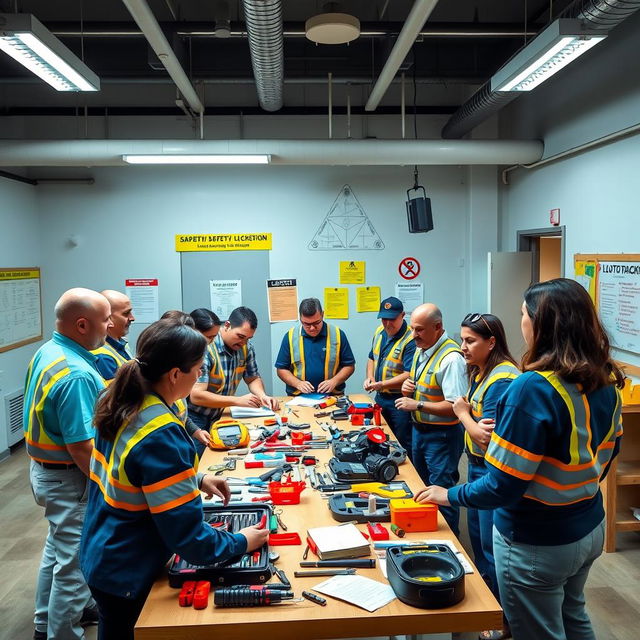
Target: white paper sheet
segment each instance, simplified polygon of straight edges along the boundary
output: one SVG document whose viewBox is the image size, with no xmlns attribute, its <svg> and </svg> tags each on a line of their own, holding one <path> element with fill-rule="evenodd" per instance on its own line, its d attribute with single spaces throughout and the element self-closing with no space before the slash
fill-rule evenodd
<svg viewBox="0 0 640 640">
<path fill-rule="evenodd" d="M 373 612 L 394 600 L 396 596 L 391 586 L 359 575 L 337 575 L 313 587 L 314 591 L 342 600 L 371 612 Z"/>
<path fill-rule="evenodd" d="M 302 394 L 298 396 L 296 396 L 291 400 L 290 400 L 285 403 L 288 406 L 293 406 L 314 407 L 323 401 L 327 397 L 321 394 Z"/>
<path fill-rule="evenodd" d="M 231 416 L 236 419 L 244 418 L 267 417 L 275 416 L 275 414 L 272 410 L 265 407 L 243 407 L 233 406 L 230 408 Z"/>
<path fill-rule="evenodd" d="M 226 321 L 233 310 L 242 305 L 242 289 L 240 280 L 210 280 L 210 309 L 215 312 L 222 321 Z"/>
</svg>

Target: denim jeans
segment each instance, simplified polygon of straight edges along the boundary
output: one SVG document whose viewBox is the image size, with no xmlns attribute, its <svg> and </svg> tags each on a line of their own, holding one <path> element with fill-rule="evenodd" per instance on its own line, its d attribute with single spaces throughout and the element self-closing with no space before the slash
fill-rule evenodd
<svg viewBox="0 0 640 640">
<path fill-rule="evenodd" d="M 494 551 L 501 602 L 510 625 L 514 640 L 596 640 L 585 606 L 584 588 L 592 563 L 602 554 L 604 538 L 604 520 L 581 540 L 564 545 L 550 546 L 522 544 L 508 540 L 494 526 Z"/>
<path fill-rule="evenodd" d="M 431 484 L 449 488 L 457 484 L 459 480 L 458 466 L 464 445 L 463 427 L 459 424 L 442 427 L 427 427 L 413 423 L 413 464 L 423 482 L 427 485 Z M 459 536 L 459 507 L 441 507 L 440 511 L 455 535 Z"/>
<path fill-rule="evenodd" d="M 36 503 L 44 508 L 49 527 L 39 571 L 36 594 L 34 623 L 37 631 L 47 631 L 48 638 L 58 640 L 81 640 L 85 633 L 79 623 L 84 607 L 93 606 L 93 601 L 79 566 L 79 549 L 88 492 L 88 478 L 77 468 L 63 470 L 45 469 L 32 460 L 30 470 L 31 486 Z"/>
<path fill-rule="evenodd" d="M 467 515 L 468 531 L 474 554 L 474 561 L 480 574 L 492 591 L 495 597 L 499 600 L 499 591 L 497 582 L 493 546 L 493 518 L 494 510 L 490 509 L 484 510 L 468 508 Z M 473 464 L 469 461 L 468 470 L 468 482 L 470 483 L 483 477 L 487 474 L 488 470 L 485 465 Z"/>
<path fill-rule="evenodd" d="M 380 405 L 384 419 L 391 429 L 400 445 L 406 449 L 408 458 L 411 460 L 412 452 L 412 442 L 413 428 L 411 418 L 411 413 L 407 411 L 402 411 L 395 408 L 395 399 L 400 396 L 388 394 L 383 394 L 376 393 L 375 401 Z"/>
</svg>

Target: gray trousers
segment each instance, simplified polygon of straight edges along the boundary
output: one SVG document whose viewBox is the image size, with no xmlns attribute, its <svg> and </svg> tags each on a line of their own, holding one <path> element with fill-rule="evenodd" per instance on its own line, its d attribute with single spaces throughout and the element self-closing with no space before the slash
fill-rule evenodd
<svg viewBox="0 0 640 640">
<path fill-rule="evenodd" d="M 34 624 L 37 631 L 46 631 L 50 640 L 82 640 L 85 633 L 79 623 L 84 608 L 94 601 L 79 567 L 79 550 L 88 490 L 88 478 L 77 468 L 62 470 L 45 469 L 31 460 L 30 477 L 32 490 L 37 504 L 44 507 L 49 526 L 39 571 L 36 593 Z"/>
<path fill-rule="evenodd" d="M 585 537 L 573 543 L 555 546 L 529 545 L 510 541 L 493 528 L 493 538 L 497 577 L 502 605 L 511 628 L 513 640 L 596 640 L 585 606 L 584 588 L 592 563 L 602 554 L 604 538 L 604 520 Z"/>
</svg>

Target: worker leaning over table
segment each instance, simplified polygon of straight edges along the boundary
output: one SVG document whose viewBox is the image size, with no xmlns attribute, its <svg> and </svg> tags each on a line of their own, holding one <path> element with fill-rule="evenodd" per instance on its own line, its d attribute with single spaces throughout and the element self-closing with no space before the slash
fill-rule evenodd
<svg viewBox="0 0 640 640">
<path fill-rule="evenodd" d="M 111 326 L 109 303 L 103 295 L 89 289 L 75 288 L 64 293 L 55 305 L 55 329 L 52 339 L 39 348 L 29 364 L 25 387 L 23 420 L 27 453 L 30 458 L 30 482 L 35 501 L 42 507 L 49 524 L 36 587 L 34 640 L 79 640 L 84 638 L 83 625 L 97 622 L 95 605 L 80 570 L 78 554 L 86 506 L 90 456 L 93 448 L 94 428 L 92 423 L 95 401 L 105 385 L 95 366 L 96 357 L 90 352 L 103 344 L 108 330 Z"/>
<path fill-rule="evenodd" d="M 190 394 L 188 408 L 190 418 L 202 429 L 209 430 L 211 426 L 221 415 L 226 407 L 238 406 L 247 407 L 258 407 L 265 406 L 274 410 L 279 410 L 279 403 L 277 399 L 267 395 L 259 373 L 254 349 L 250 341 L 257 329 L 258 323 L 255 313 L 249 308 L 242 306 L 233 310 L 208 349 L 208 355 L 203 362 L 201 374 Z M 242 379 L 248 385 L 249 393 L 239 396 L 234 395 Z"/>
<path fill-rule="evenodd" d="M 97 434 L 91 462 L 91 482 L 80 555 L 82 570 L 99 608 L 99 640 L 133 640 L 135 623 L 153 583 L 172 554 L 176 553 L 194 565 L 209 565 L 258 548 L 267 541 L 268 530 L 252 526 L 233 533 L 212 528 L 205 522 L 200 490 L 210 497 L 214 494 L 228 502 L 230 493 L 225 479 L 196 472 L 197 455 L 193 442 L 186 432 L 175 403 L 189 393 L 199 373 L 206 344 L 205 338 L 195 330 L 183 324 L 165 320 L 151 324 L 140 334 L 136 358 L 120 367 L 112 384 L 97 402 L 95 417 Z"/>
<path fill-rule="evenodd" d="M 427 485 L 432 484 L 448 487 L 456 485 L 459 479 L 458 465 L 464 446 L 463 428 L 453 410 L 453 404 L 457 398 L 466 394 L 467 388 L 466 364 L 459 345 L 448 336 L 443 326 L 442 312 L 435 304 L 427 303 L 417 307 L 411 315 L 410 323 L 416 346 L 410 376 L 402 385 L 402 397 L 395 400 L 396 408 L 411 413 L 413 429 L 413 447 L 412 462 L 421 478 Z M 455 535 L 459 534 L 459 507 L 445 506 L 440 510 Z"/>
<path fill-rule="evenodd" d="M 366 392 L 376 392 L 375 401 L 382 409 L 383 416 L 401 445 L 407 450 L 410 458 L 412 454 L 412 428 L 411 417 L 409 413 L 396 408 L 395 402 L 401 395 L 401 384 L 409 377 L 415 351 L 415 341 L 405 319 L 403 303 L 397 297 L 389 297 L 381 302 L 378 317 L 382 322 L 375 332 L 367 364 L 367 376 L 363 385 Z"/>
<path fill-rule="evenodd" d="M 327 394 L 341 394 L 344 390 L 346 381 L 355 371 L 355 359 L 345 333 L 338 327 L 324 322 L 324 314 L 320 301 L 316 298 L 306 298 L 299 305 L 300 324 L 292 328 L 284 335 L 275 365 L 278 377 L 286 384 L 286 391 L 288 395 L 317 392 Z"/>
</svg>

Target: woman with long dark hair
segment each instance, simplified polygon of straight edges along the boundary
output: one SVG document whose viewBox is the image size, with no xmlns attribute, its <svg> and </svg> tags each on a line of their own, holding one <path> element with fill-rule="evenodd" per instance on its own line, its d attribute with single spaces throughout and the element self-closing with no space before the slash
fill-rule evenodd
<svg viewBox="0 0 640 640">
<path fill-rule="evenodd" d="M 520 373 L 508 348 L 504 328 L 499 318 L 491 314 L 470 313 L 461 322 L 461 350 L 467 364 L 470 385 L 466 396 L 458 398 L 453 405 L 453 410 L 465 429 L 465 450 L 468 460 L 468 482 L 473 482 L 483 477 L 489 471 L 484 458 L 491 433 L 494 427 L 496 404 L 510 384 Z M 469 508 L 467 512 L 468 531 L 474 554 L 474 560 L 479 572 L 499 601 L 499 594 L 496 576 L 492 537 L 493 521 L 493 509 L 482 510 Z M 484 631 L 479 636 L 480 640 L 502 640 L 510 636 L 508 624 L 505 620 L 503 628 Z"/>
<path fill-rule="evenodd" d="M 523 374 L 513 381 L 497 404 L 495 428 L 485 457 L 490 472 L 475 482 L 447 489 L 429 486 L 417 495 L 416 500 L 494 510 L 494 550 L 501 601 L 515 640 L 596 640 L 585 606 L 584 587 L 592 564 L 602 552 L 604 537 L 604 509 L 599 483 L 607 474 L 612 459 L 617 454 L 622 433 L 620 388 L 624 385 L 624 376 L 609 355 L 609 341 L 588 294 L 577 282 L 562 278 L 535 284 L 526 291 L 522 308 L 522 331 L 528 350 L 523 359 Z"/>
<path fill-rule="evenodd" d="M 211 475 L 197 474 L 195 447 L 176 411 L 175 402 L 187 396 L 199 373 L 206 342 L 196 330 L 174 321 L 158 321 L 144 330 L 137 343 L 137 357 L 119 368 L 113 383 L 99 399 L 94 420 L 97 432 L 90 468 L 91 484 L 81 546 L 81 567 L 99 609 L 99 640 L 133 640 L 133 627 L 154 580 L 174 551 L 195 565 L 208 565 L 260 547 L 267 539 L 268 531 L 251 526 L 234 534 L 212 528 L 204 523 L 200 490 L 210 497 L 216 493 L 226 504 L 230 494 L 225 480 Z"/>
</svg>

